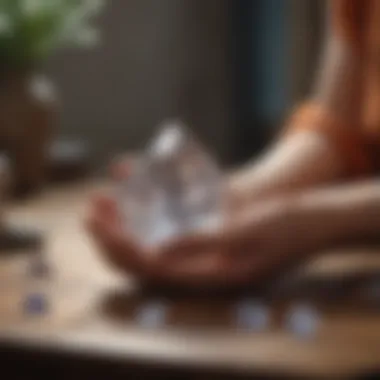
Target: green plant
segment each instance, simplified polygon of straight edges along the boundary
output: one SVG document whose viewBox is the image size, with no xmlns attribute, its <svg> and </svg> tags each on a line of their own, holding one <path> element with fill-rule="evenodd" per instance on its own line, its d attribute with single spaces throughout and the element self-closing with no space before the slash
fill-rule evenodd
<svg viewBox="0 0 380 380">
<path fill-rule="evenodd" d="M 92 19 L 99 14 L 104 4 L 104 0 L 0 0 L 0 59 L 2 65 L 22 66 L 39 63 L 47 58 L 58 49 L 73 46 L 92 46 L 97 43 L 99 35 L 97 30 L 91 23 Z"/>
</svg>

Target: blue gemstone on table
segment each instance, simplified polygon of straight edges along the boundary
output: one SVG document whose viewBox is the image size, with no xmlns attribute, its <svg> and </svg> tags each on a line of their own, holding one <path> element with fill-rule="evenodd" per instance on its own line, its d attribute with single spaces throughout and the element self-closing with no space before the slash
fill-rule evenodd
<svg viewBox="0 0 380 380">
<path fill-rule="evenodd" d="M 25 313 L 33 315 L 36 314 L 42 314 L 48 311 L 49 306 L 47 298 L 45 295 L 36 293 L 37 294 L 31 294 L 26 297 L 24 305 L 24 309 Z"/>
<path fill-rule="evenodd" d="M 313 307 L 305 305 L 298 305 L 291 308 L 288 312 L 286 319 L 286 326 L 289 331 L 296 336 L 303 339 L 314 338 L 317 332 L 320 319 L 319 313 Z"/>
<path fill-rule="evenodd" d="M 270 312 L 268 307 L 261 303 L 253 300 L 247 300 L 249 301 L 244 301 L 238 304 L 236 308 L 236 321 L 238 328 L 252 330 L 260 331 L 265 329 L 268 327 L 270 320 Z"/>
<path fill-rule="evenodd" d="M 165 304 L 157 302 L 153 303 L 149 303 L 142 306 L 138 308 L 136 315 L 136 319 L 139 325 L 143 327 L 150 328 L 156 328 L 161 326 L 165 324 L 167 313 L 167 308 Z"/>
</svg>

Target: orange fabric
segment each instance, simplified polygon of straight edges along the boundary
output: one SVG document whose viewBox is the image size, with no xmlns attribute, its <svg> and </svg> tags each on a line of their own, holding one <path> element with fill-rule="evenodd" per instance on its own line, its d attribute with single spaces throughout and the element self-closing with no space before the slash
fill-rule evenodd
<svg viewBox="0 0 380 380">
<path fill-rule="evenodd" d="M 360 107 L 361 117 L 360 125 L 358 127 L 367 141 L 367 145 L 372 147 L 374 151 L 372 153 L 380 169 L 380 0 L 330 0 L 332 6 L 333 22 L 333 26 L 338 33 L 343 37 L 362 58 L 363 63 L 362 74 L 362 103 L 357 105 Z"/>
<path fill-rule="evenodd" d="M 319 105 L 315 103 L 305 103 L 294 112 L 289 122 L 289 129 L 287 129 L 287 134 L 309 129 L 316 131 L 324 135 L 329 140 L 333 147 L 343 159 L 345 166 L 347 176 L 358 176 L 370 173 L 372 170 L 372 161 L 370 153 L 362 136 L 359 128 L 349 128 L 336 119 Z"/>
<path fill-rule="evenodd" d="M 351 44 L 356 50 L 361 50 L 362 46 L 362 41 L 366 28 L 368 12 L 370 9 L 372 0 L 330 0 L 330 8 L 332 16 L 332 20 L 333 26 L 338 33 Z"/>
<path fill-rule="evenodd" d="M 363 119 L 363 126 L 370 137 L 374 140 L 380 141 L 380 0 L 372 0 L 370 12 L 368 18 L 368 24 L 364 42 L 366 50 L 364 88 Z"/>
<path fill-rule="evenodd" d="M 355 176 L 375 171 L 380 172 L 380 0 L 329 0 L 331 14 L 334 32 L 338 34 L 352 49 L 360 57 L 362 64 L 362 68 L 360 101 L 357 105 L 360 117 L 357 125 L 345 125 L 332 114 L 315 104 L 306 104 L 294 112 L 289 126 L 291 131 L 296 131 L 302 129 L 310 129 L 318 131 L 326 136 L 344 159 L 349 174 Z"/>
</svg>

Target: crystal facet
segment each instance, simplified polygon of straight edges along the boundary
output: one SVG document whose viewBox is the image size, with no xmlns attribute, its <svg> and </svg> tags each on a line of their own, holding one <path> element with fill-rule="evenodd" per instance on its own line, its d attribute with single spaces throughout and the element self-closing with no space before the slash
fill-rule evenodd
<svg viewBox="0 0 380 380">
<path fill-rule="evenodd" d="M 126 229 L 134 234 L 141 243 L 150 245 L 160 243 L 168 239 L 206 228 L 214 228 L 220 225 L 222 219 L 222 175 L 216 163 L 209 154 L 179 121 L 169 121 L 159 128 L 158 134 L 139 159 L 133 164 L 129 177 L 122 182 L 119 188 L 119 197 L 123 214 L 125 218 Z"/>
</svg>

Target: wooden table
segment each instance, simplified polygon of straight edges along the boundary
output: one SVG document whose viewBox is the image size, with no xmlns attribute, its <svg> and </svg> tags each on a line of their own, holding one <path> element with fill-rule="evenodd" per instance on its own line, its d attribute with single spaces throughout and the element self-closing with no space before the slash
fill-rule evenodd
<svg viewBox="0 0 380 380">
<path fill-rule="evenodd" d="M 52 311 L 41 317 L 27 317 L 22 311 L 22 303 L 30 285 L 25 274 L 28 255 L 1 258 L 0 265 L 1 296 L 0 305 L 0 335 L 2 347 L 66 354 L 73 358 L 83 357 L 123 364 L 127 363 L 147 367 L 194 371 L 200 374 L 222 374 L 225 378 L 263 374 L 324 378 L 331 377 L 347 378 L 347 376 L 380 369 L 380 308 L 363 301 L 360 291 L 361 281 L 360 275 L 380 271 L 380 249 L 375 247 L 354 247 L 326 253 L 323 257 L 308 264 L 292 291 L 272 297 L 273 320 L 269 329 L 262 332 L 243 331 L 236 327 L 233 311 L 239 296 L 235 295 L 212 297 L 166 297 L 162 295 L 141 295 L 130 280 L 120 277 L 104 264 L 83 228 L 83 221 L 90 196 L 94 190 L 107 186 L 94 180 L 50 190 L 39 198 L 11 209 L 10 218 L 16 222 L 39 227 L 46 232 L 46 254 L 54 272 L 48 290 L 52 301 Z M 298 339 L 283 328 L 283 319 L 288 306 L 301 297 L 303 301 L 312 299 L 322 316 L 317 336 L 311 340 Z M 138 323 L 135 312 L 141 307 L 157 300 L 168 305 L 166 324 L 159 328 L 145 328 Z M 351 290 L 339 284 L 346 279 L 356 284 Z M 337 289 L 344 290 L 343 295 L 334 293 Z M 301 294 L 295 290 L 308 290 Z M 316 285 L 317 291 L 313 291 L 312 284 Z"/>
</svg>

